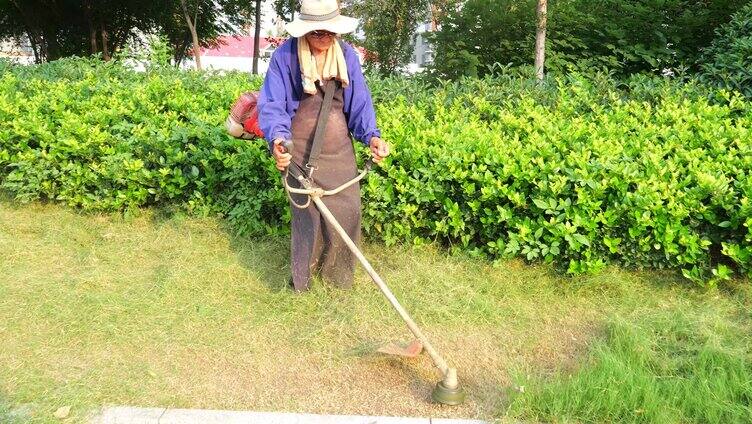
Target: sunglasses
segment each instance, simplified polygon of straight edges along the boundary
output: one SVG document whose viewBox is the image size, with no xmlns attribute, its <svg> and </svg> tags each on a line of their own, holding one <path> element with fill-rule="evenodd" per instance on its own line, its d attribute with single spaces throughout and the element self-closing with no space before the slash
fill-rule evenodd
<svg viewBox="0 0 752 424">
<path fill-rule="evenodd" d="M 334 33 L 328 31 L 320 30 L 316 30 L 308 33 L 308 35 L 310 35 L 316 38 L 318 38 L 331 37 L 335 35 Z"/>
</svg>

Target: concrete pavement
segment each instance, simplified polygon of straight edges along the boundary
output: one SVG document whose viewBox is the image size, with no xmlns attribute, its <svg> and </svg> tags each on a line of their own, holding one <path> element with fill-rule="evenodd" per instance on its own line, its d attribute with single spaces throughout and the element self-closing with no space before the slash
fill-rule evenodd
<svg viewBox="0 0 752 424">
<path fill-rule="evenodd" d="M 271 412 L 205 410 L 185 409 L 150 408 L 140 408 L 119 406 L 105 408 L 91 420 L 91 424 L 487 424 L 483 421 L 456 419 L 393 417 L 325 415 Z"/>
</svg>

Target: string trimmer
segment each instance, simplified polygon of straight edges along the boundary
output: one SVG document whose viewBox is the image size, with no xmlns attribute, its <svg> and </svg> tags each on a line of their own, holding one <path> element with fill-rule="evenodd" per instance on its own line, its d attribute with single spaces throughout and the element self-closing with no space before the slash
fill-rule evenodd
<svg viewBox="0 0 752 424">
<path fill-rule="evenodd" d="M 289 194 L 307 195 L 325 218 L 335 229 L 349 248 L 358 259 L 374 282 L 421 344 L 443 376 L 436 386 L 432 393 L 433 400 L 439 403 L 449 405 L 457 405 L 465 401 L 465 393 L 458 380 L 456 369 L 451 367 L 447 363 L 431 344 L 428 339 L 398 301 L 386 284 L 376 272 L 324 203 L 322 197 L 334 195 L 351 186 L 365 177 L 372 167 L 373 162 L 369 160 L 362 171 L 355 178 L 332 190 L 325 190 L 316 186 L 299 165 L 292 161 L 288 167 L 283 178 L 285 189 Z M 401 354 L 405 356 L 412 356 L 421 349 L 415 342 L 404 351 L 388 348 L 383 352 Z M 299 183 L 302 188 L 289 187 L 288 176 L 292 177 Z M 288 152 L 292 151 L 292 141 L 286 141 L 283 145 Z"/>
</svg>

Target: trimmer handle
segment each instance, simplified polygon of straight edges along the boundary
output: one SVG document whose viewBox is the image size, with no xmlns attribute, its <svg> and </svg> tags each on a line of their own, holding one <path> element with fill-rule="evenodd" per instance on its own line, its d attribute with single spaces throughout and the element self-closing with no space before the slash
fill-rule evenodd
<svg viewBox="0 0 752 424">
<path fill-rule="evenodd" d="M 293 150 L 294 144 L 292 140 L 283 139 L 280 144 L 283 148 L 286 153 L 291 153 Z"/>
</svg>

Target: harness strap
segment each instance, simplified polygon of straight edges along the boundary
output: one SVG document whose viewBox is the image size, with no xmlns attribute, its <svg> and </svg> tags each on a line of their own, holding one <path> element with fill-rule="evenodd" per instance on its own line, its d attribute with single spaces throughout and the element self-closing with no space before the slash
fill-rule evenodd
<svg viewBox="0 0 752 424">
<path fill-rule="evenodd" d="M 318 158 L 320 154 L 323 143 L 323 140 L 331 109 L 335 89 L 337 85 L 336 81 L 329 80 L 326 81 L 324 91 L 325 91 L 323 103 L 321 108 L 319 114 L 310 153 L 305 166 L 309 171 L 309 176 L 317 168 Z"/>
</svg>

